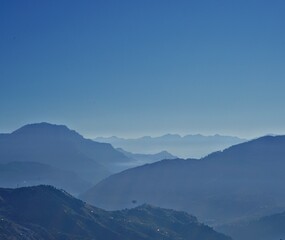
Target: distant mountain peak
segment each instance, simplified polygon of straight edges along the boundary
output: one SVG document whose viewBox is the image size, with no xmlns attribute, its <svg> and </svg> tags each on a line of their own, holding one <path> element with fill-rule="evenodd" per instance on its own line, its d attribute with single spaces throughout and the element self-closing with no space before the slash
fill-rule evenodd
<svg viewBox="0 0 285 240">
<path fill-rule="evenodd" d="M 159 137 L 161 138 L 181 138 L 181 136 L 182 135 L 169 133 L 161 136 Z"/>
<path fill-rule="evenodd" d="M 112 172 L 120 171 L 123 167 L 123 169 L 127 168 L 118 164 L 132 161 L 121 153 L 117 151 L 108 143 L 99 143 L 85 138 L 80 134 L 64 125 L 60 125 L 43 122 L 41 123 L 35 123 L 26 125 L 11 133 L 12 134 L 1 135 L 0 142 L 0 163 L 3 163 L 19 161 L 28 161 L 44 163 L 63 170 L 74 172 L 81 178 L 86 181 L 94 183 L 110 174 Z"/>
<path fill-rule="evenodd" d="M 42 123 L 34 123 L 25 125 L 11 133 L 14 135 L 46 135 L 46 134 L 50 135 L 54 134 L 67 135 L 73 135 L 77 137 L 82 137 L 80 134 L 75 131 L 70 129 L 66 126 L 65 125 L 61 125 L 53 124 L 45 122 L 40 122 Z"/>
</svg>

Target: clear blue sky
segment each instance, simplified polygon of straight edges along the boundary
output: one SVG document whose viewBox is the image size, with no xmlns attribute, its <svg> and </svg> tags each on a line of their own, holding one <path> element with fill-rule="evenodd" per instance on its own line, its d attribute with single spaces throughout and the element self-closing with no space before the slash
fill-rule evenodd
<svg viewBox="0 0 285 240">
<path fill-rule="evenodd" d="M 127 136 L 156 135 L 169 132 L 182 134 L 193 133 L 211 134 L 216 133 L 250 137 L 271 133 L 285 134 L 285 0 L 279 0 L 206 0 L 83 0 L 79 1 L 63 0 L 34 1 L 28 0 L 0 0 L 0 132 L 9 132 L 27 123 L 47 121 L 54 123 L 65 124 L 86 136 L 111 135 Z"/>
</svg>

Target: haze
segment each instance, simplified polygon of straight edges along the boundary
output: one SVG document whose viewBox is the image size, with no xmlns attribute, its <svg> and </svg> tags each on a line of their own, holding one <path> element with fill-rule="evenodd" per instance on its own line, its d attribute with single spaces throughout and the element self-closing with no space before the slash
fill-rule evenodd
<svg viewBox="0 0 285 240">
<path fill-rule="evenodd" d="M 0 132 L 10 132 L 27 123 L 44 121 L 65 124 L 88 137 L 105 136 L 137 137 L 146 135 L 157 136 L 167 133 L 192 134 L 220 134 L 251 138 L 271 133 L 285 134 L 284 93 L 284 56 L 285 2 L 280 0 L 272 1 L 228 1 L 224 0 L 210 1 L 133 1 L 129 0 L 115 1 L 107 0 L 87 1 L 13 1 L 3 0 L 0 4 L 0 67 L 0 81 L 1 85 L 0 104 L 1 115 L 0 122 Z"/>
</svg>

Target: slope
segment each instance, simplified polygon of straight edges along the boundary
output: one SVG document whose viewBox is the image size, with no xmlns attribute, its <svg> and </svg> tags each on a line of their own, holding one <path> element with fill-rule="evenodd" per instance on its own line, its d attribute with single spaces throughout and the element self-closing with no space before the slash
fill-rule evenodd
<svg viewBox="0 0 285 240">
<path fill-rule="evenodd" d="M 196 218 L 185 213 L 181 212 L 153 207 L 146 205 L 138 207 L 134 209 L 114 212 L 108 212 L 88 205 L 83 202 L 72 197 L 67 193 L 48 186 L 33 187 L 14 189 L 0 189 L 0 217 L 1 221 L 0 234 L 0 239 L 21 239 L 25 240 L 36 239 L 46 239 L 44 240 L 63 239 L 76 240 L 83 239 L 87 240 L 91 239 L 102 240 L 156 240 L 163 239 L 170 240 L 197 239 L 214 240 L 230 240 L 224 235 L 216 232 L 208 226 L 199 223 Z"/>
<path fill-rule="evenodd" d="M 91 187 L 92 185 L 78 177 L 75 173 L 55 168 L 49 165 L 40 163 L 32 162 L 11 162 L 4 164 L 0 164 L 0 187 L 18 187 L 38 185 L 43 184 L 47 184 L 52 185 L 58 188 L 66 190 L 74 195 L 77 195 L 83 191 Z"/>
<path fill-rule="evenodd" d="M 144 203 L 191 212 L 205 222 L 215 225 L 227 223 L 250 217 L 258 217 L 278 211 L 285 208 L 285 192 L 284 186 L 285 176 L 284 172 L 285 164 L 285 136 L 267 136 L 231 147 L 221 152 L 217 152 L 199 160 L 192 159 L 184 160 L 179 159 L 173 160 L 168 160 L 133 168 L 111 176 L 98 184 L 81 196 L 85 200 L 100 207 L 107 209 L 119 209 L 133 206 L 133 199 L 139 204 Z"/>
<path fill-rule="evenodd" d="M 281 213 L 273 214 L 274 215 L 265 216 L 259 219 L 236 223 L 218 227 L 219 231 L 221 231 L 231 235 L 235 240 L 248 240 L 255 239 L 264 240 L 285 239 L 285 212 Z"/>
<path fill-rule="evenodd" d="M 17 130 L 10 134 L 4 134 L 0 135 L 0 163 L 17 162 L 22 161 L 37 162 L 47 164 L 57 168 L 74 172 L 83 179 L 90 182 L 95 183 L 114 172 L 118 171 L 116 164 L 131 161 L 127 157 L 113 148 L 110 144 L 98 143 L 84 138 L 76 132 L 69 129 L 65 126 L 45 123 L 27 125 Z"/>
</svg>

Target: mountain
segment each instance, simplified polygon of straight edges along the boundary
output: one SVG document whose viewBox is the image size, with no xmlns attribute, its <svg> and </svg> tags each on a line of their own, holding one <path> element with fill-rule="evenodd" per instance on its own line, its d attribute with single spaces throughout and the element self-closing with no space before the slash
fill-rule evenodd
<svg viewBox="0 0 285 240">
<path fill-rule="evenodd" d="M 116 165 L 130 161 L 125 155 L 116 150 L 109 144 L 95 142 L 91 140 L 83 138 L 80 134 L 62 125 L 55 125 L 47 123 L 41 123 L 37 124 L 29 124 L 9 134 L 0 134 L 0 163 L 18 162 L 22 161 L 27 162 L 37 162 L 45 164 L 64 170 L 76 173 L 79 177 L 88 182 L 95 183 L 114 172 L 121 170 L 121 167 Z"/>
<path fill-rule="evenodd" d="M 33 240 L 93 240 L 93 239 L 100 240 L 157 240 L 161 239 L 170 240 L 178 240 L 189 239 L 198 240 L 202 239 L 209 240 L 230 240 L 230 238 L 222 234 L 216 232 L 211 228 L 198 222 L 196 218 L 185 213 L 144 205 L 133 209 L 113 212 L 109 212 L 90 206 L 66 193 L 49 186 L 32 187 L 13 189 L 0 189 L 0 238 L 10 240 L 14 239 Z"/>
<path fill-rule="evenodd" d="M 55 168 L 46 164 L 39 163 L 33 162 L 12 162 L 4 164 L 0 164 L 0 187 L 12 187 L 10 188 L 18 187 L 38 185 L 43 184 L 47 184 L 55 186 L 58 188 L 64 189 L 70 192 L 75 195 L 77 195 L 83 191 L 91 187 L 92 185 L 78 177 L 75 173 Z"/>
<path fill-rule="evenodd" d="M 280 213 L 267 216 L 263 217 L 259 219 L 240 223 L 232 224 L 227 226 L 223 226 L 218 228 L 219 230 L 231 235 L 235 240 L 250 240 L 255 239 L 264 240 L 285 239 L 285 212 Z"/>
<path fill-rule="evenodd" d="M 139 138 L 133 139 L 127 139 L 115 137 L 103 138 L 105 137 L 97 137 L 95 140 L 99 142 L 104 142 L 112 144 L 114 147 L 123 149 L 130 152 L 137 152 L 147 154 L 151 154 L 159 152 L 166 150 L 171 153 L 182 158 L 199 158 L 203 157 L 212 152 L 224 149 L 233 145 L 241 143 L 247 140 L 236 137 L 218 135 L 218 134 L 211 136 L 206 136 L 199 134 L 193 135 L 189 135 L 181 136 L 177 134 L 167 134 L 159 137 L 153 137 L 147 136 Z"/>
<path fill-rule="evenodd" d="M 114 210 L 133 206 L 132 201 L 136 200 L 138 204 L 146 203 L 168 208 L 190 212 L 203 221 L 214 226 L 252 217 L 258 217 L 278 212 L 285 209 L 285 187 L 283 183 L 285 179 L 285 136 L 267 136 L 234 146 L 223 151 L 217 152 L 198 160 L 194 159 L 182 160 L 183 159 L 167 160 L 130 169 L 106 178 L 80 197 L 84 200 L 102 208 Z"/>
<path fill-rule="evenodd" d="M 162 151 L 158 153 L 152 154 L 144 154 L 127 152 L 121 148 L 120 148 L 115 149 L 119 151 L 122 153 L 127 157 L 134 160 L 135 161 L 133 161 L 126 163 L 126 166 L 131 167 L 139 166 L 148 163 L 153 163 L 161 160 L 168 159 L 176 159 L 177 157 L 173 155 L 166 151 Z"/>
</svg>

